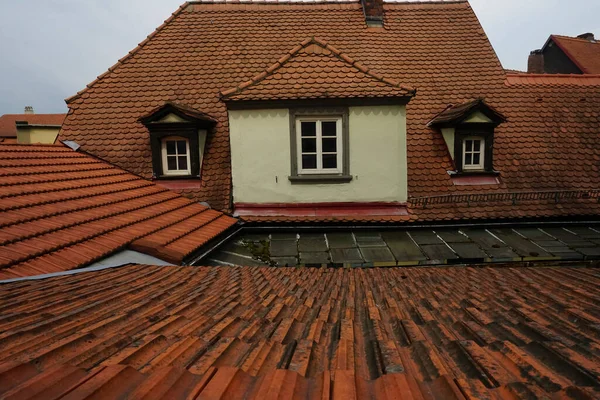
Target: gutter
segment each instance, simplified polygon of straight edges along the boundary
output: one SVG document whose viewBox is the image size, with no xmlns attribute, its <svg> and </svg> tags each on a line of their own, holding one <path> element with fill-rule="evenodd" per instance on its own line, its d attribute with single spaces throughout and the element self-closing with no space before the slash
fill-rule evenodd
<svg viewBox="0 0 600 400">
<path fill-rule="evenodd" d="M 224 237 L 220 240 L 218 240 L 213 244 L 206 250 L 200 254 L 192 258 L 190 262 L 185 262 L 183 265 L 194 266 L 203 259 L 216 250 L 246 228 L 242 225 L 241 225 L 231 233 Z"/>
</svg>

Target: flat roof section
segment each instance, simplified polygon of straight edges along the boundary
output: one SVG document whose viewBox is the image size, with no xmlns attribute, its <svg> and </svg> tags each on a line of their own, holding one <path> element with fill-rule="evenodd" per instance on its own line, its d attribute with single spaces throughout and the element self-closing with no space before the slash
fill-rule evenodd
<svg viewBox="0 0 600 400">
<path fill-rule="evenodd" d="M 354 230 L 323 232 L 285 232 L 281 231 L 241 234 L 219 248 L 202 261 L 211 265 L 280 266 L 392 267 L 397 266 L 430 265 L 554 261 L 579 261 L 600 259 L 600 226 L 594 225 L 563 227 L 543 227 L 457 228 L 406 230 Z"/>
</svg>

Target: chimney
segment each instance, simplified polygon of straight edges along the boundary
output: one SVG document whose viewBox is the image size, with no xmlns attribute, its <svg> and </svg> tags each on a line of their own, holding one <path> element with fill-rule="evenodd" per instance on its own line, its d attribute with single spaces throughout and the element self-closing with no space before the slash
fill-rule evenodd
<svg viewBox="0 0 600 400">
<path fill-rule="evenodd" d="M 578 38 L 590 41 L 595 41 L 595 37 L 593 33 L 584 33 L 582 34 L 577 36 Z"/>
<path fill-rule="evenodd" d="M 372 27 L 383 27 L 383 21 L 384 13 L 383 4 L 383 0 L 361 0 L 364 15 L 367 26 Z"/>
<path fill-rule="evenodd" d="M 530 53 L 528 61 L 528 73 L 536 74 L 540 74 L 544 73 L 544 56 L 541 50 L 535 50 Z"/>
<path fill-rule="evenodd" d="M 24 110 L 24 114 L 35 114 L 34 110 L 32 106 L 25 106 Z"/>
</svg>

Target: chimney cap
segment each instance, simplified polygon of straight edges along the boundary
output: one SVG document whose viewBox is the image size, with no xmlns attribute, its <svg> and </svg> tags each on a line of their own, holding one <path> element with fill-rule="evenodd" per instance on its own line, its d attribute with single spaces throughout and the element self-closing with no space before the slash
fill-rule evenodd
<svg viewBox="0 0 600 400">
<path fill-rule="evenodd" d="M 31 106 L 25 106 L 24 111 L 25 114 L 34 114 L 35 112 L 34 113 L 34 108 Z"/>
<path fill-rule="evenodd" d="M 591 33 L 587 32 L 589 33 L 584 33 L 577 36 L 577 38 L 578 38 L 591 41 L 595 40 L 595 37 L 594 33 Z"/>
</svg>

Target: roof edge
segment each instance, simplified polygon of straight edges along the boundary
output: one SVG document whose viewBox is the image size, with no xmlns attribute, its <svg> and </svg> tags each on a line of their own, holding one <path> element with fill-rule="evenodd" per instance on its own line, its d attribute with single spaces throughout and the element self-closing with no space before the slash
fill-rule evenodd
<svg viewBox="0 0 600 400">
<path fill-rule="evenodd" d="M 78 92 L 76 94 L 65 99 L 65 103 L 68 105 L 81 97 L 81 96 L 109 74 L 132 57 L 138 52 L 152 39 L 187 8 L 192 2 L 187 1 L 174 12 L 158 27 L 125 56 L 120 59 L 106 71 L 91 82 L 87 84 L 85 88 Z"/>
</svg>

